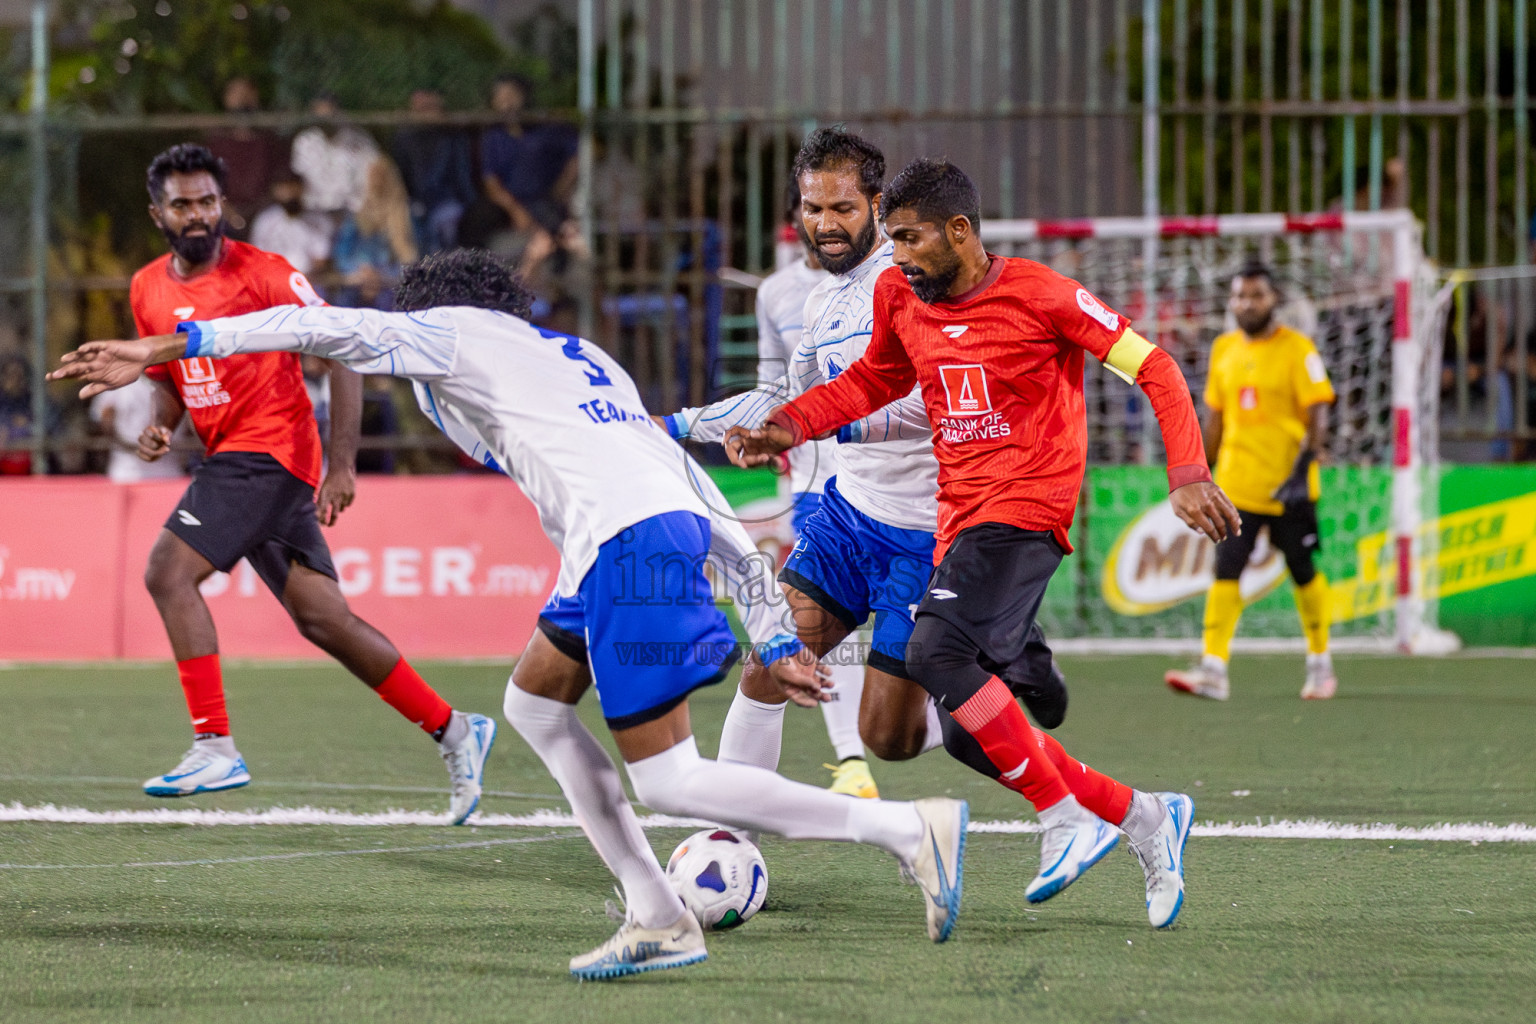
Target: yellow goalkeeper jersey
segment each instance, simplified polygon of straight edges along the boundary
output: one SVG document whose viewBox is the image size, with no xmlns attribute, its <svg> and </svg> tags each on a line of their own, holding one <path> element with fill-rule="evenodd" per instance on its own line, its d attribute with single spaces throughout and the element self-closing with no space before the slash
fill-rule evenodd
<svg viewBox="0 0 1536 1024">
<path fill-rule="evenodd" d="M 1254 341 L 1240 330 L 1221 334 L 1213 342 L 1204 401 L 1223 417 L 1222 437 L 1214 474 L 1215 481 L 1239 509 L 1258 514 L 1279 515 L 1284 507 L 1271 496 L 1291 473 L 1306 435 L 1309 406 L 1336 398 L 1325 365 L 1310 338 L 1281 324 L 1270 337 Z M 1310 492 L 1315 501 L 1319 495 L 1316 464 L 1310 470 Z"/>
</svg>

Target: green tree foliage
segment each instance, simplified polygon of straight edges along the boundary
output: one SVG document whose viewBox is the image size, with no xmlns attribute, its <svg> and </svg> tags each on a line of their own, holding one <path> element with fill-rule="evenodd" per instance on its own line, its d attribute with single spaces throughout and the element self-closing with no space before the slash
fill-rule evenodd
<svg viewBox="0 0 1536 1024">
<path fill-rule="evenodd" d="M 217 111 L 223 82 L 237 75 L 251 76 L 271 107 L 298 110 L 318 91 L 332 91 L 345 109 L 375 110 L 401 108 L 412 90 L 427 84 L 442 91 L 451 107 L 471 108 L 483 105 L 487 83 L 497 72 L 513 70 L 541 82 L 550 76 L 543 60 L 509 54 L 482 20 L 441 0 L 427 5 L 407 0 L 73 0 L 63 8 L 54 61 L 53 93 L 64 106 L 118 114 Z"/>
</svg>

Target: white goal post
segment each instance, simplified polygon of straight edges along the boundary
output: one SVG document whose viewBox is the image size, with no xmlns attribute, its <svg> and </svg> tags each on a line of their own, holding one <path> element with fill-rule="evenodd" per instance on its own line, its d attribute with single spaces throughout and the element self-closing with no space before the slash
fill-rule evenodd
<svg viewBox="0 0 1536 1024">
<path fill-rule="evenodd" d="M 1380 480 L 1390 465 L 1390 509 L 1359 510 L 1349 521 L 1377 520 L 1389 543 L 1370 559 L 1362 554 L 1354 600 L 1370 611 L 1368 634 L 1407 650 L 1437 650 L 1455 641 L 1436 630 L 1433 572 L 1435 546 L 1432 525 L 1438 510 L 1438 413 L 1440 358 L 1449 290 L 1438 291 L 1423 252 L 1419 224 L 1407 209 L 1302 215 L 1266 214 L 1153 218 L 1121 217 L 1062 220 L 983 220 L 980 233 L 990 252 L 1034 258 L 1072 277 L 1134 321 L 1137 330 L 1176 355 L 1199 401 L 1210 340 L 1232 325 L 1225 308 L 1232 274 L 1251 259 L 1271 265 L 1286 299 L 1283 317 L 1315 338 L 1340 394 L 1330 452 L 1339 466 L 1365 467 Z M 1147 407 L 1094 365 L 1085 381 L 1090 413 L 1090 465 L 1134 465 L 1155 462 L 1159 440 Z M 1096 628 L 1091 611 L 1079 616 L 1089 633 Z M 1361 551 L 1374 551 L 1368 539 L 1356 538 Z"/>
</svg>

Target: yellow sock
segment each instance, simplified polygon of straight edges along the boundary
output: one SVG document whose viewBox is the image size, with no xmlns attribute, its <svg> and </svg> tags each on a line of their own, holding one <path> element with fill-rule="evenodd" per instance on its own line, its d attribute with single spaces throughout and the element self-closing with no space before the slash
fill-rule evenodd
<svg viewBox="0 0 1536 1024">
<path fill-rule="evenodd" d="M 1204 654 L 1218 657 L 1225 661 L 1229 660 L 1231 643 L 1241 617 L 1243 605 L 1237 580 L 1219 580 L 1214 582 L 1207 594 L 1204 616 Z"/>
<path fill-rule="evenodd" d="M 1327 578 L 1319 571 L 1307 585 L 1295 587 L 1295 598 L 1309 654 L 1327 653 L 1331 614 L 1329 600 L 1330 592 Z"/>
</svg>

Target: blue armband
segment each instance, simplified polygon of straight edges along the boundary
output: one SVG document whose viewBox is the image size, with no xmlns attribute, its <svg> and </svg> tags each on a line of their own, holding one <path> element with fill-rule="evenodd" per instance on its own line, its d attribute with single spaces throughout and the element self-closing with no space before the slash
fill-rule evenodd
<svg viewBox="0 0 1536 1024">
<path fill-rule="evenodd" d="M 760 662 L 766 667 L 783 658 L 793 656 L 804 650 L 805 646 L 798 637 L 787 634 L 779 634 L 765 644 L 759 646 L 756 653 Z"/>
<path fill-rule="evenodd" d="M 837 429 L 836 440 L 838 444 L 849 443 L 853 441 L 853 424 L 847 424 Z"/>
<path fill-rule="evenodd" d="M 679 412 L 664 417 L 667 431 L 674 440 L 681 440 L 687 438 L 689 434 L 689 425 Z"/>
</svg>

